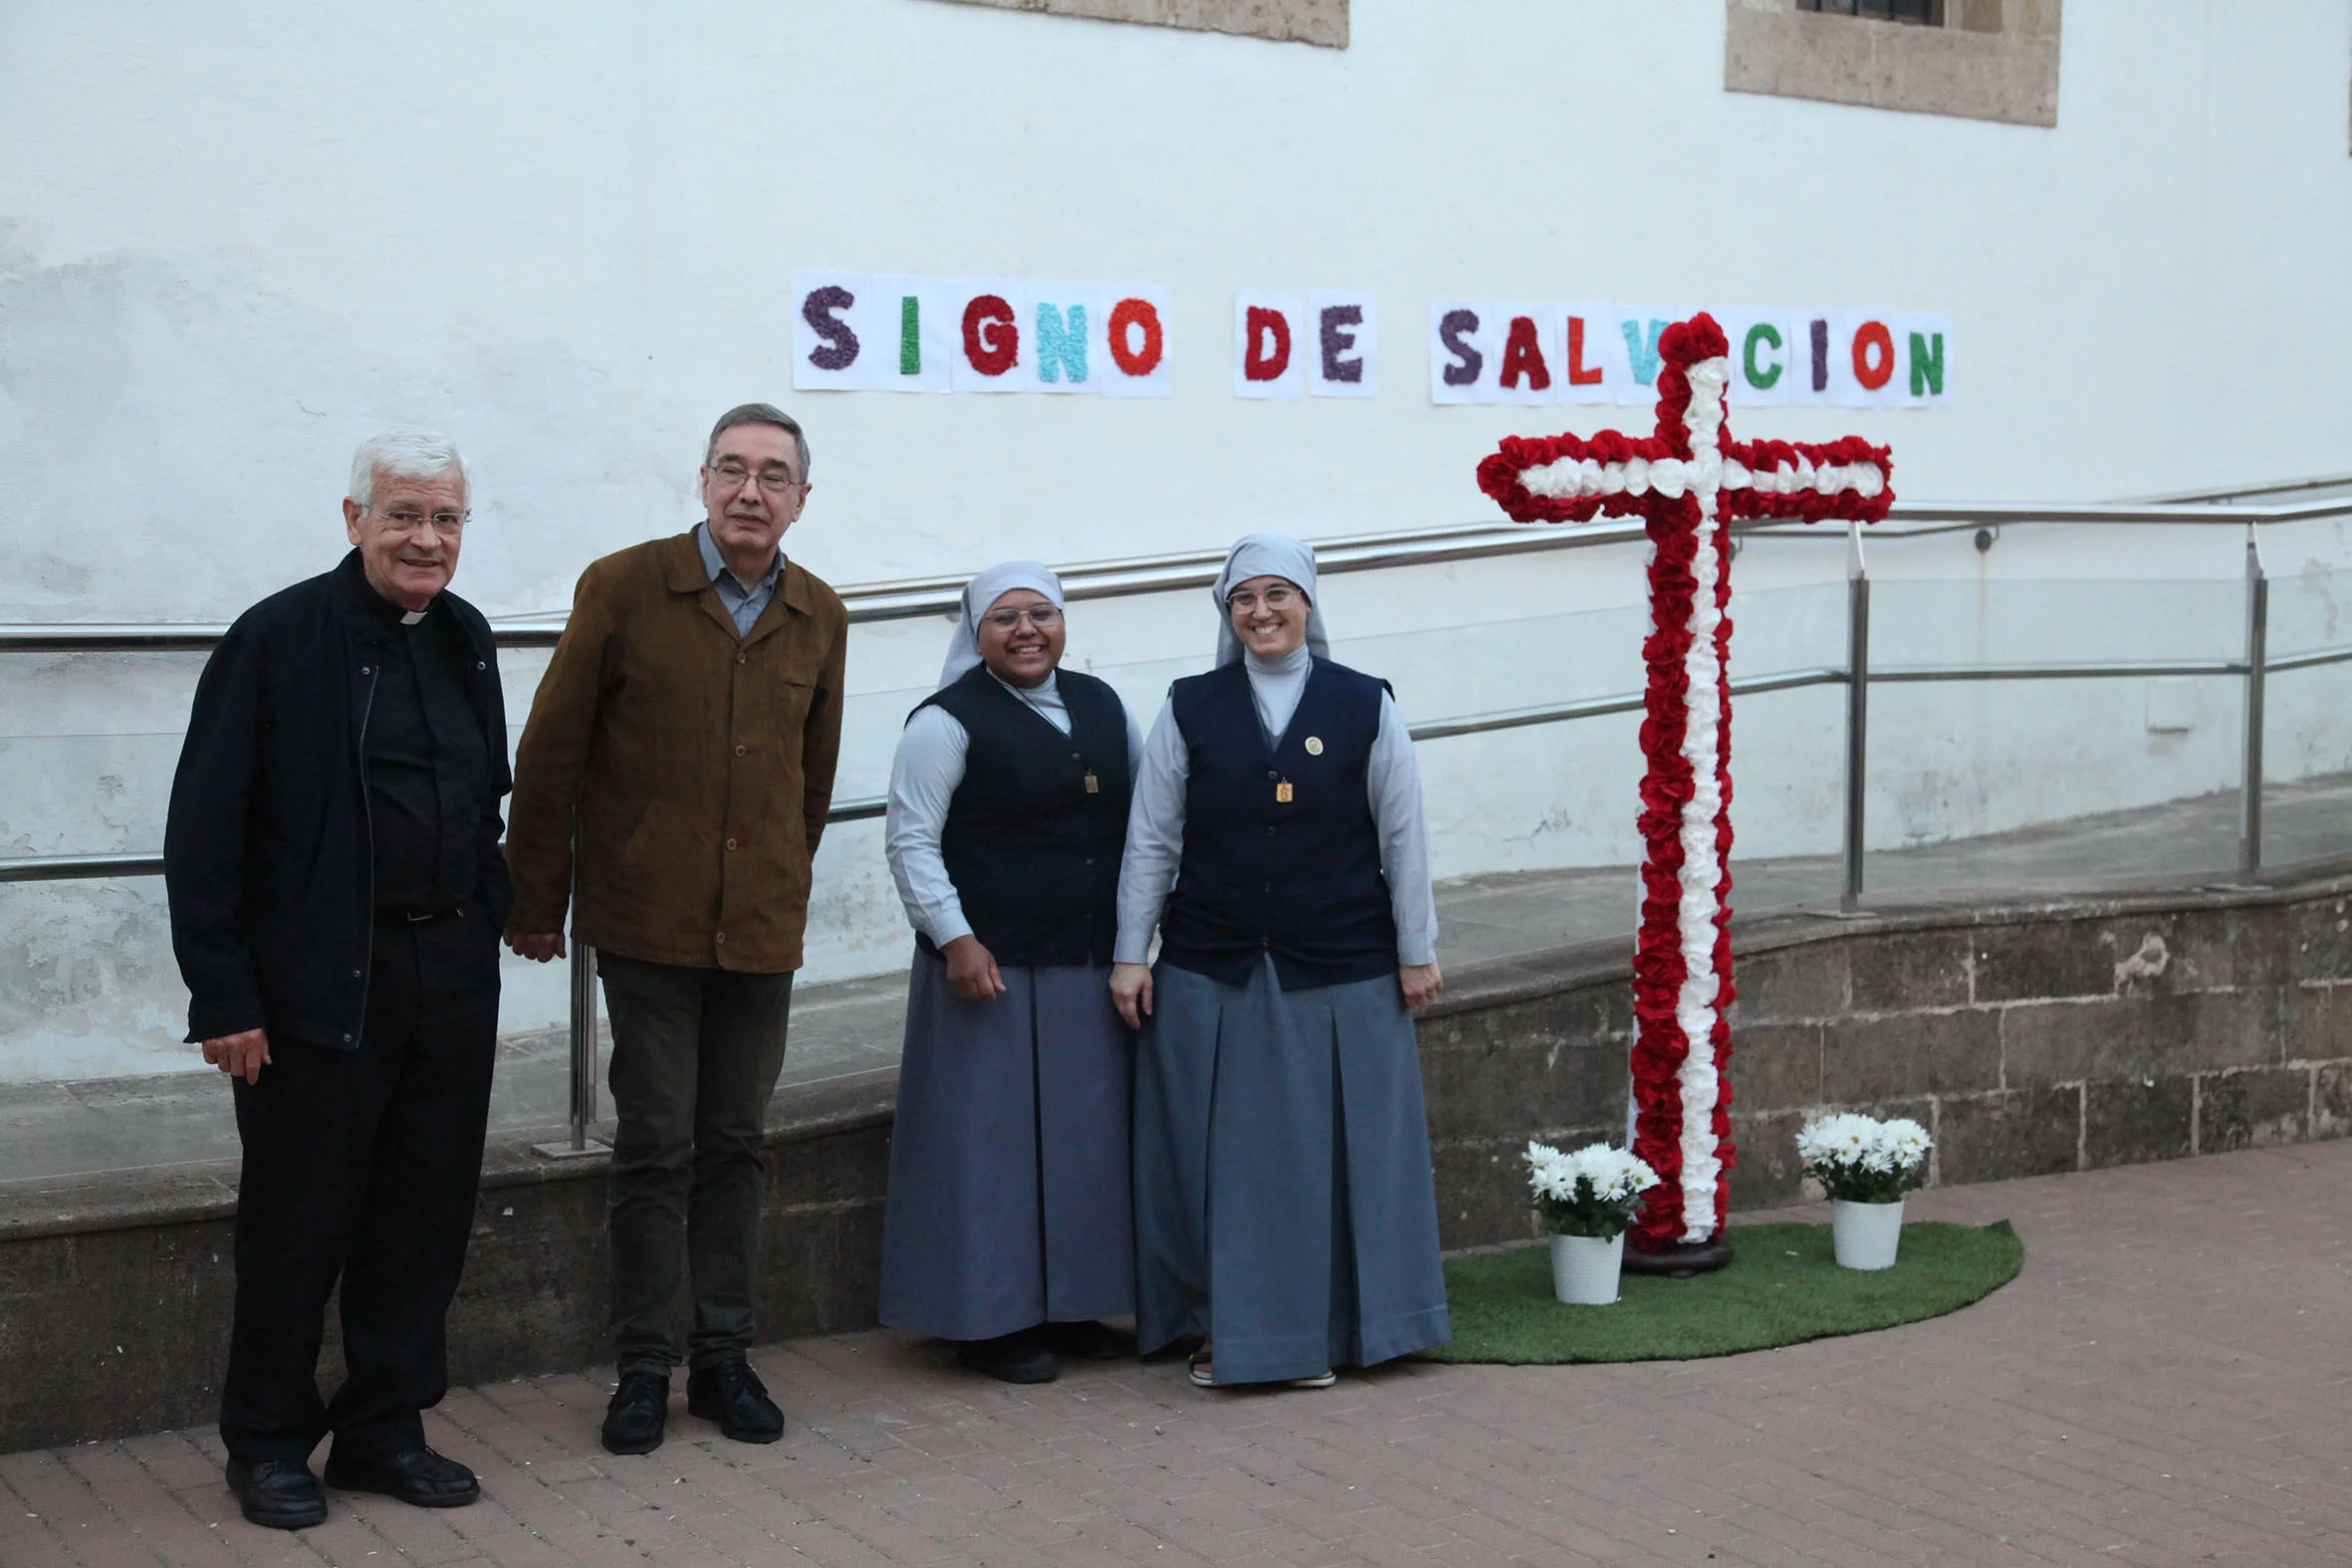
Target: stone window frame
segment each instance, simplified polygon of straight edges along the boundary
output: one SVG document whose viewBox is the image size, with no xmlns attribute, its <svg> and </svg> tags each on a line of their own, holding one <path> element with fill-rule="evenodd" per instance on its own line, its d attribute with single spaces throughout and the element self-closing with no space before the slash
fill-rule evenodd
<svg viewBox="0 0 2352 1568">
<path fill-rule="evenodd" d="M 1796 9 L 1796 0 L 1728 0 L 1724 87 L 1728 91 L 2046 127 L 2057 124 L 2061 0 L 1945 0 L 1945 23 L 1939 27 Z"/>
<path fill-rule="evenodd" d="M 1295 42 L 1344 50 L 1349 42 L 1349 0 L 947 0 L 951 3 L 983 5 L 1010 10 L 1218 33 L 1283 42 Z"/>
</svg>

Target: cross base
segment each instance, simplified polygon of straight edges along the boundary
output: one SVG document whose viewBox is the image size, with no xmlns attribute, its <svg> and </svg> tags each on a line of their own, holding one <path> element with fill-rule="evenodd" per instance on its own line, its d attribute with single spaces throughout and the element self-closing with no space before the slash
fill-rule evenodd
<svg viewBox="0 0 2352 1568">
<path fill-rule="evenodd" d="M 1686 1278 L 1725 1267 L 1733 1259 L 1733 1247 L 1727 1234 L 1720 1232 L 1707 1240 L 1699 1242 L 1672 1241 L 1651 1250 L 1628 1244 L 1622 1252 L 1621 1270 L 1626 1273 L 1663 1275 L 1675 1278 Z"/>
</svg>

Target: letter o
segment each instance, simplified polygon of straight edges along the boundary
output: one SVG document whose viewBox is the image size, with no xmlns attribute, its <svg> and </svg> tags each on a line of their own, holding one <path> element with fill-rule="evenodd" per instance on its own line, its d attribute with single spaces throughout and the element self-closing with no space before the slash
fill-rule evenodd
<svg viewBox="0 0 2352 1568">
<path fill-rule="evenodd" d="M 1131 297 L 1120 300 L 1111 311 L 1108 322 L 1109 349 L 1116 365 L 1123 374 L 1133 377 L 1147 376 L 1160 364 L 1164 351 L 1164 333 L 1156 308 L 1148 301 Z M 1141 336 L 1140 348 L 1130 347 L 1130 333 L 1139 328 Z"/>
<path fill-rule="evenodd" d="M 1856 332 L 1851 348 L 1852 367 L 1857 382 L 1866 390 L 1876 391 L 1885 387 L 1891 378 L 1895 365 L 1895 352 L 1889 329 L 1882 322 L 1870 321 L 1863 324 Z"/>
</svg>

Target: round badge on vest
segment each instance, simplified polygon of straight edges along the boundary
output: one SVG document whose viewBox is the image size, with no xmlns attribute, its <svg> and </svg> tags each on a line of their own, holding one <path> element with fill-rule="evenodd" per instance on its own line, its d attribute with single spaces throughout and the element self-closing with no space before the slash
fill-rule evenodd
<svg viewBox="0 0 2352 1568">
<path fill-rule="evenodd" d="M 1310 756 L 1320 756 L 1323 751 L 1323 744 L 1319 737 L 1309 736 L 1304 743 L 1304 750 Z"/>
</svg>

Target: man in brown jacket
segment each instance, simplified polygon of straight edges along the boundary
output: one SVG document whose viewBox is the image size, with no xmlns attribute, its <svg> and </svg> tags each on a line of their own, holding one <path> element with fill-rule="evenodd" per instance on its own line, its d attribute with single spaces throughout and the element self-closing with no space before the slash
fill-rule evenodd
<svg viewBox="0 0 2352 1568">
<path fill-rule="evenodd" d="M 634 546 L 588 567 L 518 748 L 507 851 L 517 892 L 506 939 L 520 955 L 543 962 L 564 955 L 563 916 L 576 885 L 573 936 L 597 950 L 613 1036 L 609 1077 L 617 1120 L 608 1189 L 613 1333 L 620 1378 L 601 1430 L 614 1454 L 648 1453 L 663 1441 L 671 1367 L 689 1360 L 688 1409 L 740 1442 L 776 1442 L 785 1420 L 746 1360 L 755 1330 L 757 1244 L 765 1177 L 764 1118 L 784 1057 L 793 972 L 802 964 L 813 858 L 826 820 L 838 752 L 847 618 L 840 598 L 779 549 L 810 494 L 808 442 L 795 421 L 769 404 L 744 404 L 718 420 L 699 476 L 707 518 L 689 533 Z M 671 1305 L 691 1276 L 692 1338 L 681 1335 Z"/>
</svg>

